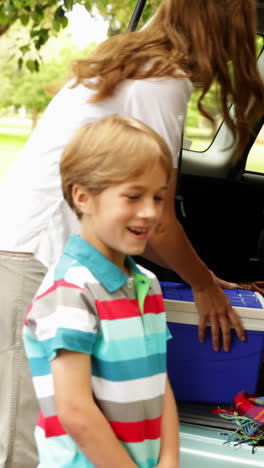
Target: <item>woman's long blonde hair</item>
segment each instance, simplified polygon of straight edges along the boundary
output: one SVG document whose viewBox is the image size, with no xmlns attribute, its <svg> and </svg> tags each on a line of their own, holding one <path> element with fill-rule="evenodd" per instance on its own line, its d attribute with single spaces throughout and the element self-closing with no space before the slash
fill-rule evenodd
<svg viewBox="0 0 264 468">
<path fill-rule="evenodd" d="M 212 121 L 212 118 L 203 105 L 203 99 L 214 80 L 220 84 L 220 101 L 222 114 L 233 135 L 238 135 L 240 141 L 245 141 L 255 121 L 263 114 L 264 98 L 264 86 L 256 66 L 256 0 L 163 0 L 159 7 L 155 16 L 145 28 L 139 31 L 117 35 L 103 42 L 88 58 L 77 61 L 73 69 L 76 79 L 76 84 L 82 83 L 96 91 L 91 101 L 96 102 L 112 95 L 117 85 L 124 79 L 142 79 L 150 77 L 177 77 L 181 69 L 202 92 L 198 104 L 200 112 Z M 230 102 L 234 103 L 235 117 L 231 117 L 229 111 Z M 93 76 L 99 79 L 89 81 Z"/>
</svg>

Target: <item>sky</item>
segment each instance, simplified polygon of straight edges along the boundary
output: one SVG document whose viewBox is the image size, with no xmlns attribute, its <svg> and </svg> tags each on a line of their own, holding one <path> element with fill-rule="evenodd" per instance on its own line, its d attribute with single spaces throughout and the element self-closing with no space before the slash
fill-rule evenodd
<svg viewBox="0 0 264 468">
<path fill-rule="evenodd" d="M 95 13 L 95 17 L 91 16 L 82 5 L 74 5 L 72 12 L 67 14 L 69 21 L 69 28 L 71 32 L 73 42 L 81 48 L 87 45 L 92 42 L 100 42 L 106 39 L 107 37 L 108 22 L 103 20 L 100 15 Z"/>
</svg>

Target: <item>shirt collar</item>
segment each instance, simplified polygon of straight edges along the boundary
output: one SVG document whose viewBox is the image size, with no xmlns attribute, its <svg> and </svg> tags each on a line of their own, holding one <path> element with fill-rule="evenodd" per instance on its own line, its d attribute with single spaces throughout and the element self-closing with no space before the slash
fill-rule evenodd
<svg viewBox="0 0 264 468">
<path fill-rule="evenodd" d="M 64 254 L 74 258 L 81 264 L 89 269 L 92 273 L 104 287 L 108 292 L 113 293 L 125 285 L 129 277 L 128 275 L 123 272 L 120 268 L 109 260 L 98 250 L 84 239 L 77 235 L 71 234 L 64 248 Z M 128 256 L 126 258 L 126 263 L 128 267 L 132 272 L 142 274 L 132 257 Z"/>
</svg>

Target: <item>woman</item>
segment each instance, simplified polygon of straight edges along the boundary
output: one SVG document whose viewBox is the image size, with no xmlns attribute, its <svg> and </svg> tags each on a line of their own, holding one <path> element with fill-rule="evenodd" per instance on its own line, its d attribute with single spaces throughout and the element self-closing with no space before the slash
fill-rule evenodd
<svg viewBox="0 0 264 468">
<path fill-rule="evenodd" d="M 194 251 L 174 213 L 174 197 L 177 178 L 177 162 L 187 105 L 193 85 L 201 88 L 202 92 L 199 107 L 204 116 L 203 99 L 214 79 L 220 84 L 222 113 L 234 136 L 242 144 L 255 121 L 263 111 L 264 90 L 256 65 L 255 45 L 256 35 L 255 0 L 163 0 L 154 18 L 143 30 L 113 37 L 105 42 L 87 59 L 78 61 L 74 67 L 74 79 L 58 93 L 48 107 L 12 169 L 0 187 L 1 213 L 0 247 L 1 251 L 0 268 L 2 333 L 1 339 L 0 367 L 3 384 L 0 393 L 0 406 L 6 408 L 5 417 L 0 422 L 0 431 L 2 468 L 34 468 L 36 463 L 32 433 L 37 412 L 21 343 L 21 322 L 45 271 L 59 256 L 69 232 L 78 232 L 78 223 L 64 203 L 59 182 L 59 161 L 64 147 L 78 127 L 106 115 L 116 113 L 140 119 L 164 137 L 174 156 L 174 172 L 163 219 L 149 245 L 146 258 L 163 264 L 176 271 L 192 287 L 200 318 L 199 337 L 202 342 L 207 319 L 211 321 L 214 349 L 218 349 L 219 333 L 223 334 L 224 348 L 228 351 L 230 343 L 230 324 L 235 328 L 240 339 L 244 340 L 244 332 L 238 316 L 234 312 L 220 286 L 236 287 L 216 278 Z M 228 113 L 230 99 L 234 102 L 235 114 L 234 120 Z M 236 153 L 238 158 L 240 144 Z"/>
</svg>

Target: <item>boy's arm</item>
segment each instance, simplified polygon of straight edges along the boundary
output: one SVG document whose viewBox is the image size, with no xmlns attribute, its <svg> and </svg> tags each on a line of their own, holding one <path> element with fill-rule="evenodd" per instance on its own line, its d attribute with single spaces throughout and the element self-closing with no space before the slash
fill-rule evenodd
<svg viewBox="0 0 264 468">
<path fill-rule="evenodd" d="M 200 316 L 199 325 L 199 339 L 204 342 L 206 324 L 208 320 L 211 322 L 213 341 L 213 346 L 215 350 L 219 350 L 219 343 L 220 331 L 222 332 L 224 348 L 226 350 L 230 349 L 231 337 L 230 325 L 234 327 L 239 338 L 245 340 L 245 335 L 241 321 L 239 317 L 232 307 L 227 297 L 221 287 L 230 288 L 237 286 L 233 284 L 225 282 L 219 279 L 207 268 L 193 248 L 186 235 L 184 230 L 175 215 L 175 194 L 177 179 L 177 170 L 174 169 L 173 174 L 163 212 L 162 220 L 149 241 L 149 248 L 143 255 L 150 260 L 157 261 L 175 271 L 192 287 L 195 301 Z"/>
<path fill-rule="evenodd" d="M 92 395 L 91 380 L 91 360 L 90 355 L 65 350 L 61 350 L 58 355 L 51 363 L 52 372 L 54 381 L 56 403 L 58 412 L 58 417 L 66 432 L 73 438 L 80 449 L 93 465 L 98 468 L 115 468 L 120 465 L 123 468 L 136 468 L 136 465 L 129 456 L 113 432 L 111 427 L 101 411 L 95 403 Z"/>
<path fill-rule="evenodd" d="M 166 383 L 166 387 L 164 399 L 164 403 L 162 415 L 161 436 L 161 447 L 159 463 L 157 468 L 179 468 L 179 422 L 177 408 L 174 396 L 168 377 L 167 376 Z"/>
</svg>

